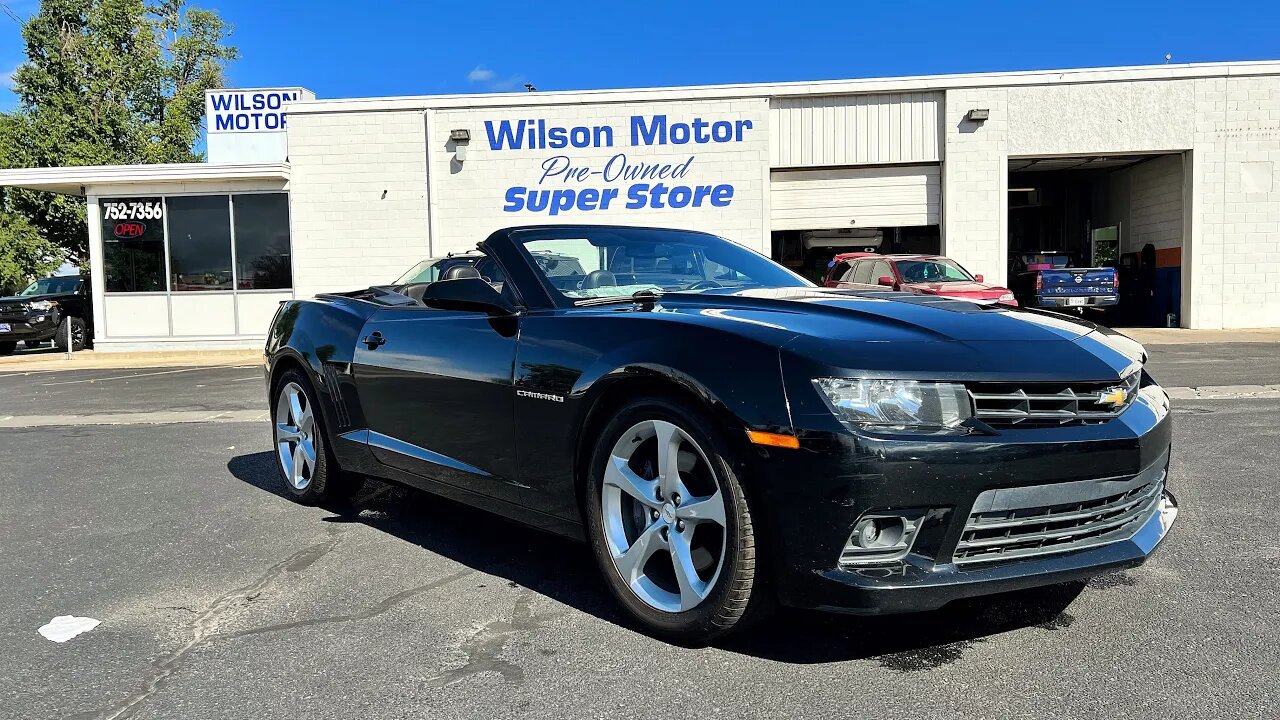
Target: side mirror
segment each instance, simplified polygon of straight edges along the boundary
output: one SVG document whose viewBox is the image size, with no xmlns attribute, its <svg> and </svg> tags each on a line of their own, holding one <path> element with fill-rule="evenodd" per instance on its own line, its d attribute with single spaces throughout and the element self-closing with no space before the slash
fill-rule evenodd
<svg viewBox="0 0 1280 720">
<path fill-rule="evenodd" d="M 878 278 L 878 285 L 888 287 L 893 287 L 894 281 L 892 277 L 888 276 L 882 276 Z"/>
<path fill-rule="evenodd" d="M 981 274 L 976 274 L 975 277 L 975 281 L 979 283 L 983 283 L 984 281 L 984 276 Z"/>
<path fill-rule="evenodd" d="M 427 306 L 441 309 L 465 311 L 486 312 L 491 315 L 508 316 L 518 313 L 516 308 L 486 281 L 477 277 L 467 277 L 433 282 L 425 288 L 420 301 Z"/>
</svg>

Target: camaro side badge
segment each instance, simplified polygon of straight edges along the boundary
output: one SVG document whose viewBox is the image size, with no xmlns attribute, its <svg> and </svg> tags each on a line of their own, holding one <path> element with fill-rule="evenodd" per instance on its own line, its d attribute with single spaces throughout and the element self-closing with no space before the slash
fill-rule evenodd
<svg viewBox="0 0 1280 720">
<path fill-rule="evenodd" d="M 563 396 L 526 390 L 517 390 L 517 395 L 521 397 L 526 397 L 534 399 L 544 400 L 563 403 L 565 399 Z"/>
<path fill-rule="evenodd" d="M 1106 404 L 1110 405 L 1114 408 L 1118 408 L 1124 405 L 1127 400 L 1127 390 L 1123 387 L 1113 387 L 1106 390 L 1099 399 L 1099 404 Z"/>
</svg>

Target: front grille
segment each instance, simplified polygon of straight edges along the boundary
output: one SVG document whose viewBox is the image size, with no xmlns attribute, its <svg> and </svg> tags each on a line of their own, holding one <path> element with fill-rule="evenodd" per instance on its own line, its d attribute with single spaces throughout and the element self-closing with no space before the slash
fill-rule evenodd
<svg viewBox="0 0 1280 720">
<path fill-rule="evenodd" d="M 1117 417 L 1136 395 L 1141 373 L 1133 372 L 1124 381 L 1079 383 L 1003 383 L 979 382 L 967 384 L 977 418 L 996 428 L 1026 428 L 1103 423 Z M 1115 403 L 1117 390 L 1123 390 L 1123 401 Z"/>
<path fill-rule="evenodd" d="M 1154 480 L 1127 490 L 1085 500 L 1032 507 L 1021 507 L 972 512 L 953 555 L 954 562 L 959 565 L 996 562 L 1078 550 L 1127 539 L 1133 536 L 1158 509 L 1163 492 L 1165 473 L 1162 469 Z M 980 496 L 975 508 L 991 505 L 984 496 L 1001 491 L 988 491 Z"/>
<path fill-rule="evenodd" d="M 0 305 L 0 319 L 13 318 L 26 319 L 30 309 L 27 303 L 6 303 Z"/>
</svg>

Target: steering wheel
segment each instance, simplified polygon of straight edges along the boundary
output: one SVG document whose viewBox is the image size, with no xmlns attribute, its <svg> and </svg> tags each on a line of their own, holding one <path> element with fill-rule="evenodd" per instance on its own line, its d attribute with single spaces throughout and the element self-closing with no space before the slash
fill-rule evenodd
<svg viewBox="0 0 1280 720">
<path fill-rule="evenodd" d="M 716 281 L 707 279 L 690 284 L 685 290 L 691 290 L 720 288 L 725 287 Z"/>
</svg>

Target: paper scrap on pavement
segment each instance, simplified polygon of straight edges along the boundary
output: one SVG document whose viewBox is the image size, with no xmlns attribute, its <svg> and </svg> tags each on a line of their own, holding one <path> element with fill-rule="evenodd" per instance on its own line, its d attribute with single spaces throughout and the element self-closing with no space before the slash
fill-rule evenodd
<svg viewBox="0 0 1280 720">
<path fill-rule="evenodd" d="M 91 630 L 100 624 L 99 620 L 91 618 L 65 615 L 55 617 L 48 623 L 40 627 L 38 631 L 41 635 L 50 640 L 57 643 L 65 642 L 84 632 Z"/>
</svg>

